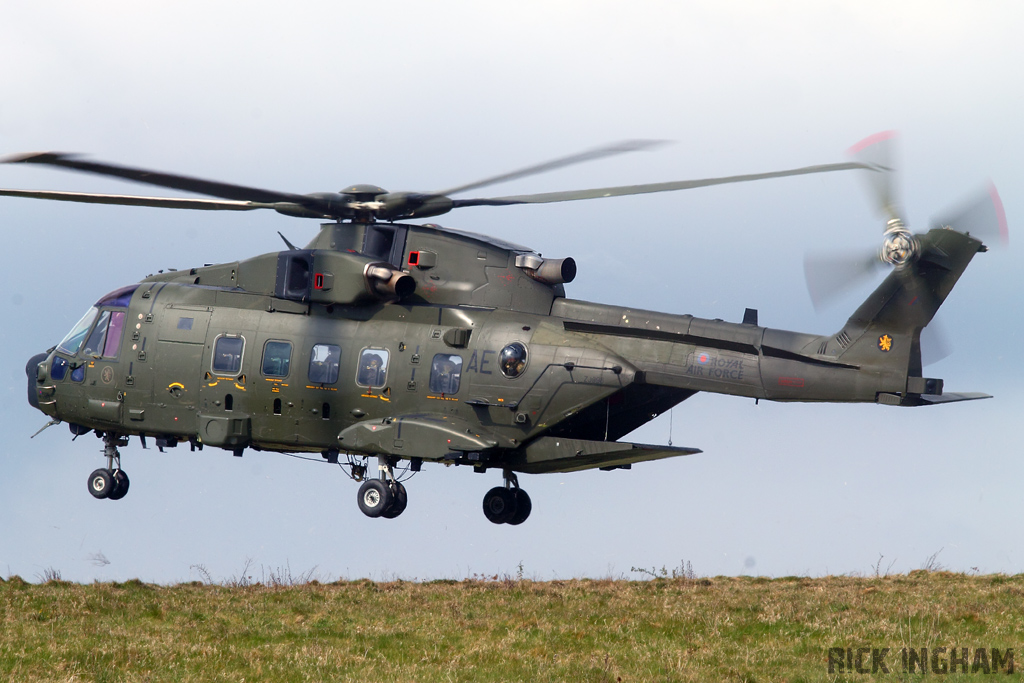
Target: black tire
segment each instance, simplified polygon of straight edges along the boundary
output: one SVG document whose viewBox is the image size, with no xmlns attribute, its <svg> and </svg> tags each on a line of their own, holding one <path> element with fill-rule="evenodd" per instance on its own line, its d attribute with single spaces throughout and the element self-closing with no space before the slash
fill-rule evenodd
<svg viewBox="0 0 1024 683">
<path fill-rule="evenodd" d="M 507 523 L 516 513 L 516 499 L 513 493 L 508 489 L 499 486 L 491 489 L 484 497 L 483 504 L 483 510 L 486 518 L 493 523 L 498 524 Z"/>
<path fill-rule="evenodd" d="M 114 488 L 108 497 L 111 500 L 119 500 L 125 497 L 129 489 L 130 483 L 128 476 L 124 471 L 119 469 L 114 474 Z"/>
<path fill-rule="evenodd" d="M 406 489 L 403 484 L 396 482 L 392 488 L 392 493 L 393 497 L 390 507 L 380 516 L 390 519 L 397 517 L 406 509 L 408 500 Z"/>
<path fill-rule="evenodd" d="M 106 469 L 96 469 L 90 475 L 88 481 L 88 487 L 89 491 L 94 498 L 101 499 L 108 498 L 115 489 L 115 484 L 114 479 L 110 471 Z"/>
<path fill-rule="evenodd" d="M 359 488 L 357 500 L 360 510 L 367 516 L 373 518 L 380 517 L 388 510 L 392 503 L 393 497 L 390 487 L 383 481 L 379 479 L 371 479 L 364 482 Z"/>
<path fill-rule="evenodd" d="M 511 525 L 518 525 L 524 522 L 529 516 L 532 510 L 532 501 L 526 492 L 521 489 L 517 488 L 512 491 L 516 501 L 516 512 L 507 523 Z"/>
</svg>

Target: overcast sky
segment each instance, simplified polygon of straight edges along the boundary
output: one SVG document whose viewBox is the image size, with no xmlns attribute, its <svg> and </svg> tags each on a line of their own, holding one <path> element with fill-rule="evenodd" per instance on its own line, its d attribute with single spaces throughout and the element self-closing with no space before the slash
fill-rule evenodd
<svg viewBox="0 0 1024 683">
<path fill-rule="evenodd" d="M 898 129 L 903 202 L 913 228 L 993 180 L 1002 194 L 1013 243 L 1021 225 L 1024 172 L 1021 5 L 1013 2 L 465 2 L 0 2 L 0 153 L 52 150 L 88 153 L 104 160 L 293 192 L 334 191 L 358 181 L 396 190 L 436 190 L 624 138 L 668 139 L 676 144 L 490 188 L 486 194 L 512 194 L 738 174 L 841 161 L 848 146 L 877 131 Z M 35 579 L 50 567 L 72 580 L 190 581 L 201 564 L 215 579 L 231 578 L 245 567 L 318 572 L 322 578 L 446 578 L 523 571 L 539 579 L 633 574 L 630 567 L 675 567 L 688 560 L 700 575 L 870 573 L 880 554 L 893 572 L 919 568 L 933 553 L 951 570 L 1016 573 L 1024 570 L 1021 440 L 1024 249 L 997 250 L 977 256 L 940 313 L 955 353 L 925 372 L 946 379 L 946 390 L 992 392 L 994 400 L 926 408 L 781 404 L 699 394 L 627 438 L 701 448 L 704 453 L 612 472 L 527 476 L 520 481 L 533 498 L 533 515 L 522 527 L 492 526 L 481 514 L 481 497 L 501 476 L 429 464 L 409 483 L 409 508 L 398 520 L 369 520 L 356 509 L 356 485 L 335 467 L 274 454 L 141 450 L 135 439 L 122 455 L 132 490 L 122 502 L 96 501 L 86 492 L 86 475 L 103 464 L 100 441 L 90 435 L 73 442 L 65 424 L 29 438 L 47 419 L 25 401 L 27 358 L 54 345 L 99 296 L 161 269 L 235 260 L 283 248 L 276 231 L 301 244 L 316 235 L 317 223 L 271 214 L 215 214 L 0 198 L 0 219 L 7 250 L 0 301 L 7 408 L 0 416 L 0 573 Z M 566 290 L 574 298 L 738 321 L 747 306 L 759 309 L 761 325 L 817 333 L 834 333 L 871 288 L 869 283 L 823 313 L 815 313 L 803 285 L 802 256 L 810 248 L 873 247 L 882 227 L 856 174 L 836 174 L 562 205 L 467 209 L 433 220 L 531 246 L 549 257 L 575 256 L 581 274 Z M 1 166 L 0 187 L 156 194 L 155 189 L 54 170 Z"/>
</svg>

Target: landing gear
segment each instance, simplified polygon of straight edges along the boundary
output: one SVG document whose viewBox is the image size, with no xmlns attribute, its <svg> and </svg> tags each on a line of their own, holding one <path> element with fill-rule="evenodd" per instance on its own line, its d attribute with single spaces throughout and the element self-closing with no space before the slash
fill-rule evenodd
<svg viewBox="0 0 1024 683">
<path fill-rule="evenodd" d="M 371 479 L 364 482 L 359 488 L 357 501 L 360 509 L 366 516 L 373 518 L 380 517 L 393 505 L 393 495 L 390 488 L 384 480 L 378 479 Z"/>
<path fill-rule="evenodd" d="M 108 498 L 112 500 L 119 500 L 127 494 L 130 484 L 128 476 L 120 467 L 120 454 L 117 447 L 127 445 L 128 438 L 105 432 L 103 436 L 104 446 L 104 455 L 107 460 L 107 467 L 95 470 L 90 475 L 88 481 L 88 488 L 91 495 L 98 499 Z"/>
<path fill-rule="evenodd" d="M 400 482 L 395 482 L 392 486 L 393 497 L 391 506 L 380 516 L 390 519 L 397 517 L 406 509 L 408 500 L 406 488 Z"/>
<path fill-rule="evenodd" d="M 114 473 L 115 488 L 109 496 L 109 499 L 114 500 L 119 500 L 127 494 L 130 483 L 128 476 L 123 470 L 118 469 Z"/>
<path fill-rule="evenodd" d="M 505 482 L 504 486 L 495 487 L 488 491 L 483 500 L 483 510 L 487 519 L 493 523 L 517 525 L 523 523 L 529 516 L 532 510 L 532 503 L 527 493 L 519 487 L 516 475 L 508 469 L 504 473 Z"/>
<path fill-rule="evenodd" d="M 516 503 L 516 512 L 507 523 L 513 525 L 518 525 L 523 523 L 529 516 L 532 510 L 532 502 L 528 494 L 522 489 L 517 488 L 513 490 Z"/>
<path fill-rule="evenodd" d="M 89 491 L 95 498 L 100 499 L 108 498 L 115 489 L 114 477 L 108 469 L 97 469 L 90 474 L 88 484 Z"/>
<path fill-rule="evenodd" d="M 388 459 L 378 458 L 381 478 L 364 480 L 358 491 L 357 500 L 360 510 L 367 516 L 373 518 L 381 517 L 389 519 L 399 516 L 406 508 L 408 500 L 406 488 L 394 478 L 393 465 Z"/>
</svg>

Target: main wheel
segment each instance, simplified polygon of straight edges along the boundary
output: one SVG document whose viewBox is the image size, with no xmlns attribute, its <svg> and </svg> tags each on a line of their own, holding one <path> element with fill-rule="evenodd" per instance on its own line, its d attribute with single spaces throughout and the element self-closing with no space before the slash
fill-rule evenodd
<svg viewBox="0 0 1024 683">
<path fill-rule="evenodd" d="M 516 499 L 513 493 L 508 489 L 499 486 L 491 489 L 484 497 L 483 504 L 483 510 L 487 519 L 493 523 L 498 524 L 502 524 L 508 522 L 516 513 Z"/>
<path fill-rule="evenodd" d="M 97 469 L 90 474 L 88 481 L 88 485 L 89 491 L 94 498 L 101 499 L 108 498 L 115 489 L 115 484 L 114 479 L 110 471 L 106 469 Z"/>
<path fill-rule="evenodd" d="M 516 503 L 516 513 L 506 522 L 511 525 L 517 525 L 523 523 L 529 516 L 532 510 L 532 503 L 530 498 L 524 490 L 517 488 L 512 490 Z"/>
<path fill-rule="evenodd" d="M 122 470 L 118 469 L 113 475 L 114 481 L 114 488 L 108 497 L 111 500 L 119 500 L 125 497 L 129 489 L 130 482 L 126 473 Z"/>
<path fill-rule="evenodd" d="M 389 519 L 397 517 L 406 509 L 408 500 L 406 489 L 403 484 L 396 482 L 392 488 L 392 492 L 393 498 L 390 506 L 381 516 Z"/>
<path fill-rule="evenodd" d="M 371 479 L 366 481 L 359 487 L 357 500 L 360 510 L 367 516 L 373 518 L 382 516 L 392 504 L 393 496 L 390 487 L 383 481 L 379 479 Z"/>
</svg>

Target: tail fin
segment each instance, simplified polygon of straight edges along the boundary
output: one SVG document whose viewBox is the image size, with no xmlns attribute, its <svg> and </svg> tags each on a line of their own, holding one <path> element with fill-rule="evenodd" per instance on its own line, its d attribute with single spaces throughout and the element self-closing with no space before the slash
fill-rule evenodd
<svg viewBox="0 0 1024 683">
<path fill-rule="evenodd" d="M 878 401 L 882 403 L 908 405 L 940 402 L 932 400 L 921 400 L 921 395 L 938 396 L 942 394 L 942 381 L 922 378 L 920 332 L 932 319 L 976 253 L 987 250 L 980 241 L 968 235 L 949 229 L 934 229 L 918 237 L 921 255 L 910 264 L 894 270 L 854 313 L 835 339 L 846 348 L 838 359 L 878 373 L 879 386 Z M 983 395 L 970 395 L 977 399 Z"/>
</svg>

